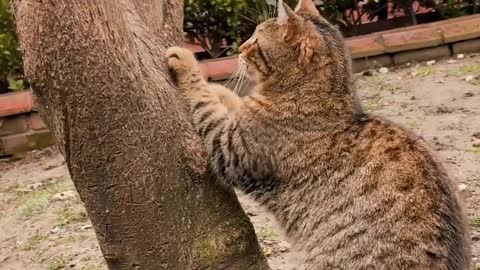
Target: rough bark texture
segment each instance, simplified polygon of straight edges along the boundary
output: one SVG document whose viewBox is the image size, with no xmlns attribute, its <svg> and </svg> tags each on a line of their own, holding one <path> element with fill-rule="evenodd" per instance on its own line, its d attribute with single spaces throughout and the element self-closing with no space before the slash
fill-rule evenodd
<svg viewBox="0 0 480 270">
<path fill-rule="evenodd" d="M 15 0 L 14 9 L 20 42 L 24 53 L 25 72 L 33 87 L 39 109 L 58 141 L 77 189 L 92 221 L 109 269 L 269 269 L 261 252 L 251 224 L 239 204 L 233 192 L 216 187 L 206 172 L 206 162 L 201 144 L 187 120 L 183 104 L 168 75 L 164 59 L 164 52 L 167 47 L 181 41 L 183 9 L 183 1 L 167 0 L 86 0 L 79 1 L 57 0 Z"/>
</svg>

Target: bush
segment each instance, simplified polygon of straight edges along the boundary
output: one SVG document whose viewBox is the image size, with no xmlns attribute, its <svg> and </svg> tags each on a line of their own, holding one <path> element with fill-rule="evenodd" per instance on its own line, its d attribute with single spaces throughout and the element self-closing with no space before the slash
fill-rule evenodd
<svg viewBox="0 0 480 270">
<path fill-rule="evenodd" d="M 231 46 L 236 47 L 241 40 L 238 34 L 241 21 L 240 16 L 246 9 L 248 4 L 247 0 L 185 0 L 185 6 L 184 29 L 187 34 L 188 39 L 192 42 L 197 43 L 208 53 L 211 58 L 215 58 L 220 56 L 230 50 Z"/>
<path fill-rule="evenodd" d="M 190 42 L 198 44 L 207 52 L 209 58 L 214 58 L 229 54 L 236 53 L 238 49 L 238 45 L 250 37 L 254 30 L 257 24 L 269 18 L 276 16 L 276 7 L 271 5 L 267 4 L 266 0 L 185 0 L 185 6 L 184 29 Z M 292 5 L 297 2 L 295 0 L 286 0 L 286 2 Z"/>
<path fill-rule="evenodd" d="M 0 88 L 6 84 L 10 90 L 18 90 L 24 88 L 21 76 L 23 72 L 22 67 L 22 60 L 20 52 L 18 50 L 18 44 L 15 33 L 13 19 L 10 10 L 10 0 L 0 0 Z M 7 89 L 0 89 L 0 91 L 4 91 Z"/>
</svg>

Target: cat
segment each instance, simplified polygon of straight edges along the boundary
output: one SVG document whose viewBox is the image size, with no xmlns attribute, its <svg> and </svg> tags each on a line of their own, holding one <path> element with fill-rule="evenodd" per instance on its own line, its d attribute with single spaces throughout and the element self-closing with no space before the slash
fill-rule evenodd
<svg viewBox="0 0 480 270">
<path fill-rule="evenodd" d="M 186 49 L 175 47 L 167 49 L 168 66 L 192 113 L 192 121 L 208 152 L 210 168 L 220 183 L 238 188 L 249 194 L 272 210 L 299 247 L 307 252 L 301 269 L 469 269 L 471 265 L 470 239 L 466 217 L 458 196 L 456 186 L 424 141 L 419 137 L 381 117 L 364 113 L 354 92 L 350 58 L 340 32 L 319 14 L 312 0 L 301 0 L 294 11 L 280 1 L 278 5 L 278 17 L 270 19 L 258 25 L 253 36 L 241 46 L 239 60 L 250 78 L 256 81 L 256 87 L 252 94 L 242 97 L 221 85 L 208 83 L 203 77 L 193 54 Z"/>
</svg>

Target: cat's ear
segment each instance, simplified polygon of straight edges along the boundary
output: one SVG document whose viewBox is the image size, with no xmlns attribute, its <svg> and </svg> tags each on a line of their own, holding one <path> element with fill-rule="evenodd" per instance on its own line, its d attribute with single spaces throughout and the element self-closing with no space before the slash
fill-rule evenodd
<svg viewBox="0 0 480 270">
<path fill-rule="evenodd" d="M 282 1 L 284 0 L 278 0 L 277 4 L 278 10 L 277 24 L 283 29 L 283 40 L 287 41 L 293 38 L 301 28 L 300 26 L 302 21 L 301 17 L 294 12 L 287 4 Z"/>
<path fill-rule="evenodd" d="M 299 1 L 295 9 L 295 12 L 302 12 L 310 14 L 316 16 L 320 16 L 320 14 L 315 5 L 313 1 L 314 0 L 299 0 Z"/>
<path fill-rule="evenodd" d="M 310 37 L 304 33 L 304 24 L 305 20 L 281 0 L 278 0 L 278 14 L 277 23 L 280 27 L 283 32 L 282 39 L 287 43 L 291 45 L 296 47 L 296 49 L 299 53 L 298 62 L 302 64 L 308 64 L 312 60 L 314 49 L 317 45 L 318 40 Z"/>
<path fill-rule="evenodd" d="M 277 10 L 278 14 L 277 19 L 277 24 L 281 25 L 285 25 L 290 21 L 288 20 L 293 21 L 291 20 L 298 16 L 299 15 L 296 15 L 294 11 L 285 3 L 284 4 L 283 0 L 278 0 L 277 3 Z"/>
</svg>

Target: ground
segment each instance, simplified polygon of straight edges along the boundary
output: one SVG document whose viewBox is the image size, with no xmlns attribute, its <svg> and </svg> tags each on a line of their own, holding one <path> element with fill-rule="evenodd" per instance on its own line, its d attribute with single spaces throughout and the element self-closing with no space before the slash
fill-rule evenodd
<svg viewBox="0 0 480 270">
<path fill-rule="evenodd" d="M 468 209 L 468 216 L 472 230 L 473 258 L 475 269 L 480 269 L 480 164 L 480 78 L 476 77 L 480 72 L 480 56 L 467 56 L 461 59 L 454 59 L 408 66 L 394 70 L 379 69 L 356 76 L 359 95 L 367 111 L 384 116 L 424 137 L 444 162 L 451 176 L 458 182 Z M 106 269 L 90 223 L 66 170 L 63 158 L 53 148 L 28 154 L 26 158 L 16 161 L 5 159 L 0 161 L 0 262 L 0 270 L 41 269 L 55 270 L 60 269 Z M 273 269 L 280 270 L 295 269 L 297 254 L 292 248 L 272 215 L 257 205 L 244 195 L 240 194 L 242 204 L 253 222 L 262 245 Z"/>
</svg>

